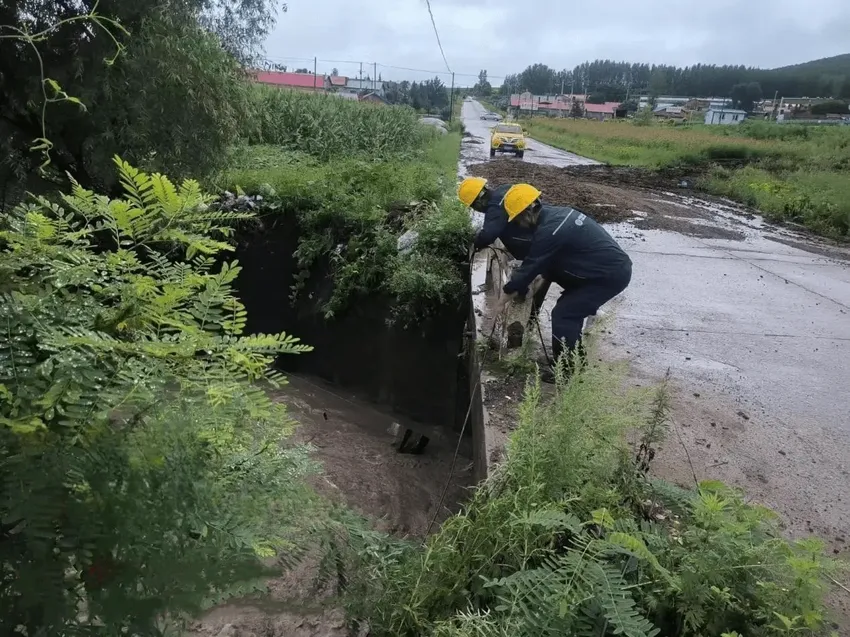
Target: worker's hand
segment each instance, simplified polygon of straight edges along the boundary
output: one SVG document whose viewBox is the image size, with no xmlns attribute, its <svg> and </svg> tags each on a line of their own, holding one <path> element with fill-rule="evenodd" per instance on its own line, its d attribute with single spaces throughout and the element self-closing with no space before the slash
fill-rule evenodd
<svg viewBox="0 0 850 637">
<path fill-rule="evenodd" d="M 497 309 L 497 315 L 501 314 L 505 311 L 509 304 L 513 302 L 517 297 L 516 293 L 508 293 L 502 292 L 498 302 Z"/>
</svg>

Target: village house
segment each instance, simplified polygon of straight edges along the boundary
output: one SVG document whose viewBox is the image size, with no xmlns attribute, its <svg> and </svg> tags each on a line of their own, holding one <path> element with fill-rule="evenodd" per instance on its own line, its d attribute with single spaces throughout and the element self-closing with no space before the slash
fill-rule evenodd
<svg viewBox="0 0 850 637">
<path fill-rule="evenodd" d="M 705 98 L 700 98 L 681 96 L 658 96 L 655 100 L 654 110 L 660 107 L 680 107 L 686 112 L 691 111 L 704 111 L 712 108 L 721 109 L 731 105 L 731 101 L 726 98 L 711 97 Z M 648 96 L 641 96 L 638 100 L 638 109 L 649 107 L 652 103 L 652 98 Z"/>
<path fill-rule="evenodd" d="M 276 71 L 254 71 L 253 74 L 255 81 L 262 84 L 295 90 L 317 92 L 324 92 L 329 88 L 329 83 L 327 77 L 323 75 L 308 73 L 300 73 Z"/>
<path fill-rule="evenodd" d="M 653 109 L 653 114 L 656 118 L 672 120 L 684 120 L 687 116 L 687 112 L 683 106 L 659 105 Z"/>
<path fill-rule="evenodd" d="M 376 91 L 372 91 L 360 96 L 359 99 L 362 102 L 367 102 L 375 104 L 384 105 L 390 104 L 380 93 Z"/>
<path fill-rule="evenodd" d="M 606 102 L 602 104 L 584 103 L 585 118 L 594 119 L 601 121 L 609 120 L 618 117 L 618 111 L 620 107 L 620 102 Z"/>
<path fill-rule="evenodd" d="M 527 92 L 520 94 L 513 94 L 510 98 L 510 113 L 515 116 L 521 114 L 544 115 L 550 117 L 571 117 L 573 112 L 573 102 L 577 103 L 584 117 L 600 120 L 612 119 L 616 117 L 624 117 L 625 113 L 621 111 L 619 102 L 607 102 L 603 104 L 586 104 L 586 95 L 582 94 L 544 95 L 534 95 Z"/>
<path fill-rule="evenodd" d="M 358 92 L 365 91 L 378 93 L 382 98 L 385 94 L 385 82 L 368 78 L 364 79 L 352 78 L 345 78 L 346 80 L 345 86 L 340 89 L 345 92 Z"/>
<path fill-rule="evenodd" d="M 709 109 L 706 113 L 704 123 L 708 125 L 737 125 L 743 122 L 747 116 L 747 112 L 743 110 L 733 109 Z"/>
<path fill-rule="evenodd" d="M 276 71 L 252 71 L 254 80 L 259 83 L 280 88 L 302 91 L 328 93 L 344 99 L 382 104 L 388 103 L 384 96 L 384 83 L 380 81 L 364 80 L 332 75 L 328 76 L 309 73 L 300 73 Z"/>
</svg>

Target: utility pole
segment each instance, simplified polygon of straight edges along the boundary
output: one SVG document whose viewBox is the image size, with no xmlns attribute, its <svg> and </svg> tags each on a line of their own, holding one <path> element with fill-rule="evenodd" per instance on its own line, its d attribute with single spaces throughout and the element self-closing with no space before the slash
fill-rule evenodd
<svg viewBox="0 0 850 637">
<path fill-rule="evenodd" d="M 453 122 L 452 121 L 453 113 L 454 92 L 455 78 L 455 74 L 456 73 L 452 72 L 452 79 L 450 93 L 450 102 L 449 123 Z"/>
<path fill-rule="evenodd" d="M 317 57 L 314 57 L 314 91 L 317 87 Z"/>
<path fill-rule="evenodd" d="M 377 64 L 375 61 L 373 64 L 373 91 L 377 91 Z"/>
<path fill-rule="evenodd" d="M 771 115 L 775 121 L 776 120 L 778 114 L 776 106 L 776 100 L 778 96 L 778 90 L 777 90 L 772 101 L 772 104 Z"/>
</svg>

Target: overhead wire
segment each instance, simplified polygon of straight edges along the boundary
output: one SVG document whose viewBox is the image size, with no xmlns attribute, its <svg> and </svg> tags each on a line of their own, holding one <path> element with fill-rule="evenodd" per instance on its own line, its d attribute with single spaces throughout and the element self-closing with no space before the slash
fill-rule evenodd
<svg viewBox="0 0 850 637">
<path fill-rule="evenodd" d="M 449 73 L 452 73 L 452 71 L 446 57 L 441 41 L 436 24 L 432 9 L 430 4 L 430 0 L 425 0 L 426 4 L 437 41 L 443 60 Z"/>
<path fill-rule="evenodd" d="M 289 61 L 310 62 L 316 61 L 319 63 L 360 65 L 369 66 L 376 65 L 381 68 L 433 75 L 437 75 L 446 74 L 446 71 L 440 71 L 429 69 L 425 69 L 402 66 L 377 62 L 371 62 L 351 60 L 338 60 L 321 58 L 285 56 L 264 56 L 263 59 L 269 62 L 285 62 Z M 479 73 L 472 73 L 454 72 L 454 75 L 460 77 L 479 77 Z M 506 76 L 492 75 L 488 73 L 488 78 L 497 79 L 505 79 Z"/>
</svg>

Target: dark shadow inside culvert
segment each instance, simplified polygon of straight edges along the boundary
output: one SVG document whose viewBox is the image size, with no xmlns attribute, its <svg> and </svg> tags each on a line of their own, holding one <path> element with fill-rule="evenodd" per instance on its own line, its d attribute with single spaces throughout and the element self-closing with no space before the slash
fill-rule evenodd
<svg viewBox="0 0 850 637">
<path fill-rule="evenodd" d="M 248 310 L 248 333 L 273 333 L 284 331 L 315 347 L 311 353 L 280 357 L 278 365 L 283 371 L 303 377 L 316 377 L 372 403 L 379 412 L 392 415 L 404 427 L 410 427 L 441 443 L 432 450 L 453 447 L 469 410 L 471 389 L 476 385 L 471 373 L 474 329 L 466 330 L 472 307 L 468 291 L 457 304 L 445 307 L 442 312 L 407 328 L 389 321 L 392 314 L 392 298 L 382 295 L 354 298 L 345 312 L 328 320 L 324 317 L 322 306 L 332 292 L 334 283 L 327 264 L 318 264 L 294 304 L 290 299 L 291 287 L 298 269 L 294 254 L 298 245 L 299 231 L 293 215 L 274 214 L 261 217 L 259 224 L 241 230 L 235 255 L 243 269 L 237 281 L 238 294 Z M 469 463 L 472 458 L 472 440 L 462 445 L 463 457 L 458 461 Z M 469 280 L 469 264 L 459 264 Z M 465 428 L 466 437 L 473 437 L 473 425 Z"/>
</svg>

